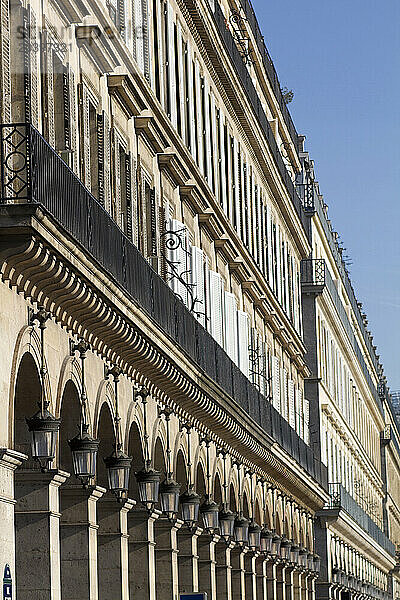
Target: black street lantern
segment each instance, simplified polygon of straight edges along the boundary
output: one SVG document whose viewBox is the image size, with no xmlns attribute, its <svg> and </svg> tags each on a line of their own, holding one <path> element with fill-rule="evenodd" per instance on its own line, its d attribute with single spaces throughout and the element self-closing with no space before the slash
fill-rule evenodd
<svg viewBox="0 0 400 600">
<path fill-rule="evenodd" d="M 167 446 L 166 453 L 167 451 L 167 468 L 166 479 L 160 484 L 160 499 L 161 509 L 171 522 L 175 518 L 179 508 L 179 499 L 180 485 L 173 479 L 173 475 L 171 467 L 170 431 L 170 423 L 171 409 L 166 408 L 158 414 L 164 414 L 166 422 Z"/>
<path fill-rule="evenodd" d="M 73 357 L 78 350 L 81 361 L 81 409 L 79 429 L 78 435 L 68 441 L 72 454 L 73 467 L 75 476 L 81 480 L 84 487 L 88 486 L 90 480 L 94 478 L 96 474 L 97 456 L 100 440 L 94 439 L 89 433 L 89 427 L 86 416 L 86 403 L 85 372 L 84 363 L 89 346 L 84 340 L 80 340 L 78 344 L 70 343 L 70 355 Z"/>
<path fill-rule="evenodd" d="M 290 562 L 294 565 L 296 566 L 299 565 L 299 558 L 300 548 L 297 544 L 293 544 L 291 545 L 290 554 Z"/>
<path fill-rule="evenodd" d="M 315 553 L 313 556 L 313 571 L 318 574 L 319 574 L 321 566 L 321 559 L 319 555 Z"/>
<path fill-rule="evenodd" d="M 235 542 L 241 545 L 247 544 L 249 539 L 249 521 L 241 513 L 235 518 L 234 525 L 234 538 Z"/>
<path fill-rule="evenodd" d="M 161 473 L 147 466 L 136 474 L 136 480 L 137 478 L 139 498 L 142 504 L 146 507 L 148 511 L 152 511 L 155 505 L 158 501 L 159 496 L 160 476 Z"/>
<path fill-rule="evenodd" d="M 33 326 L 35 321 L 38 321 L 40 332 L 40 351 L 41 355 L 40 376 L 40 398 L 38 404 L 40 410 L 30 418 L 26 418 L 26 422 L 31 436 L 31 446 L 33 459 L 38 462 L 43 472 L 47 471 L 50 463 L 54 460 L 55 456 L 59 430 L 61 421 L 52 415 L 48 410 L 49 403 L 45 397 L 45 381 L 47 372 L 44 351 L 44 332 L 46 328 L 46 322 L 51 315 L 41 307 L 37 313 L 30 312 L 29 317 L 29 325 Z"/>
<path fill-rule="evenodd" d="M 264 526 L 261 531 L 260 536 L 260 545 L 261 551 L 265 554 L 272 554 L 272 550 L 273 534 L 266 526 Z"/>
<path fill-rule="evenodd" d="M 30 418 L 26 420 L 31 436 L 32 457 L 39 463 L 42 471 L 47 471 L 50 463 L 54 460 L 56 453 L 56 448 L 59 430 L 61 421 L 53 416 L 48 410 L 49 403 L 44 401 L 39 404 L 39 411 Z"/>
<path fill-rule="evenodd" d="M 118 384 L 121 371 L 119 367 L 115 366 L 111 369 L 105 368 L 105 378 L 107 379 L 110 375 L 113 376 L 114 382 L 115 410 L 115 417 L 114 417 L 116 436 L 114 450 L 110 456 L 104 459 L 108 475 L 108 480 L 109 488 L 115 495 L 119 503 L 126 499 L 128 495 L 130 471 L 132 458 L 123 453 L 122 449 L 120 421 L 118 406 Z"/>
<path fill-rule="evenodd" d="M 299 565 L 304 569 L 308 568 L 307 567 L 307 559 L 308 551 L 305 547 L 301 547 L 299 551 Z"/>
<path fill-rule="evenodd" d="M 200 497 L 192 488 L 190 488 L 180 496 L 181 509 L 182 513 L 182 518 L 185 524 L 191 531 L 194 529 L 199 517 Z"/>
<path fill-rule="evenodd" d="M 206 476 L 207 486 L 205 500 L 200 507 L 200 511 L 202 518 L 204 530 L 209 534 L 212 535 L 219 529 L 219 505 L 211 499 L 211 481 L 209 452 L 211 441 L 209 438 L 204 439 L 206 450 Z"/>
<path fill-rule="evenodd" d="M 291 561 L 290 560 L 290 555 L 292 543 L 291 542 L 284 534 L 281 539 L 280 552 L 281 559 L 287 562 Z"/>
<path fill-rule="evenodd" d="M 233 512 L 232 512 L 225 504 L 219 513 L 219 524 L 220 534 L 224 541 L 228 544 L 234 536 L 234 530 L 235 516 Z"/>
<path fill-rule="evenodd" d="M 219 526 L 219 508 L 218 504 L 208 497 L 206 499 L 200 507 L 200 511 L 202 518 L 204 530 L 211 535 L 215 533 Z"/>
<path fill-rule="evenodd" d="M 173 520 L 177 513 L 179 509 L 179 499 L 180 485 L 172 479 L 168 478 L 161 483 L 160 488 L 160 499 L 161 509 L 164 514 L 166 514 L 169 520 Z"/>
<path fill-rule="evenodd" d="M 280 550 L 282 538 L 275 532 L 273 532 L 272 544 L 271 553 L 272 556 L 277 558 L 280 557 Z"/>
<path fill-rule="evenodd" d="M 260 549 L 261 528 L 254 520 L 250 523 L 248 531 L 248 544 L 250 548 L 254 551 L 256 551 Z"/>
<path fill-rule="evenodd" d="M 128 494 L 130 471 L 132 458 L 122 452 L 121 448 L 118 448 L 108 457 L 104 459 L 108 474 L 108 480 L 109 488 L 115 495 L 119 503 L 126 499 Z"/>
<path fill-rule="evenodd" d="M 98 448 L 100 442 L 89 435 L 89 425 L 82 423 L 80 432 L 75 437 L 68 441 L 72 454 L 73 467 L 75 476 L 81 480 L 85 488 L 91 479 L 95 477 L 96 473 L 96 469 Z"/>
</svg>

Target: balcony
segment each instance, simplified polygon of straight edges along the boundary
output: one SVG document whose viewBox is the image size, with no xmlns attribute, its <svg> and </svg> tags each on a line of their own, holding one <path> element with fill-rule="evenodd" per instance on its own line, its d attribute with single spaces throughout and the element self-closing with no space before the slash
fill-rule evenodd
<svg viewBox="0 0 400 600">
<path fill-rule="evenodd" d="M 326 280 L 326 265 L 324 259 L 306 259 L 301 261 L 301 280 L 302 292 L 308 294 L 312 293 L 317 294 L 321 294 L 325 288 Z"/>
<path fill-rule="evenodd" d="M 110 216 L 32 125 L 22 124 L 0 125 L 0 150 L 1 164 L 0 201 L 3 205 L 0 212 L 6 222 L 6 227 L 11 227 L 14 215 L 23 213 L 29 216 L 39 207 L 56 225 L 61 234 L 70 237 L 103 268 L 109 278 L 143 311 L 148 315 L 162 332 L 172 340 L 197 368 L 211 379 L 247 413 L 270 437 L 284 448 L 306 471 L 326 489 L 327 485 L 327 469 L 314 455 L 312 451 L 260 392 L 250 382 L 205 329 L 193 316 L 165 282 L 152 268 L 132 242 L 128 239 Z"/>
<path fill-rule="evenodd" d="M 391 556 L 395 556 L 395 546 L 385 533 L 359 505 L 340 483 L 328 483 L 328 489 L 330 497 L 329 502 L 323 511 L 321 511 L 321 516 L 328 511 L 330 511 L 330 517 L 336 511 L 336 516 L 340 516 L 340 511 L 344 511 L 373 539 Z"/>
</svg>

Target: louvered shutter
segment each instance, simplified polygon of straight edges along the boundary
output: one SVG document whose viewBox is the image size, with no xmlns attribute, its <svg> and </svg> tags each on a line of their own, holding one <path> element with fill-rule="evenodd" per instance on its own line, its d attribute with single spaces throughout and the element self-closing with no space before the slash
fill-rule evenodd
<svg viewBox="0 0 400 600">
<path fill-rule="evenodd" d="M 171 121 L 175 128 L 177 127 L 177 100 L 176 87 L 177 85 L 175 67 L 174 69 L 175 61 L 175 26 L 173 9 L 169 3 L 167 3 L 168 34 L 168 57 L 169 55 L 168 63 L 168 67 L 170 87 L 170 101 Z"/>
<path fill-rule="evenodd" d="M 289 413 L 288 417 L 289 425 L 294 429 L 296 429 L 295 406 L 295 393 L 294 382 L 291 380 L 289 380 L 288 385 L 288 393 L 289 409 Z"/>
<path fill-rule="evenodd" d="M 213 271 L 209 271 L 210 283 L 210 292 L 211 326 L 211 333 L 215 340 L 222 346 L 224 338 L 223 331 L 223 284 L 221 275 Z"/>
<path fill-rule="evenodd" d="M 235 192 L 234 203 L 236 218 L 236 229 L 239 236 L 241 236 L 241 224 L 240 203 L 240 199 L 241 191 L 240 187 L 239 168 L 239 147 L 236 138 L 234 140 L 234 170 Z"/>
<path fill-rule="evenodd" d="M 149 16 L 148 0 L 142 0 L 142 12 L 143 34 L 143 71 L 146 79 L 150 83 L 150 57 L 149 34 L 149 24 L 148 20 Z"/>
<path fill-rule="evenodd" d="M 178 78 L 176 84 L 181 93 L 178 94 L 179 100 L 179 106 L 177 106 L 177 112 L 180 113 L 181 133 L 182 140 L 186 140 L 186 117 L 185 119 L 186 111 L 186 92 L 184 82 L 184 60 L 182 34 L 182 28 L 179 20 L 177 23 L 177 46 L 176 50 L 178 61 Z"/>
<path fill-rule="evenodd" d="M 281 263 L 281 234 L 279 225 L 277 223 L 276 228 L 276 251 L 277 273 L 277 296 L 280 303 L 282 304 L 282 286 Z"/>
<path fill-rule="evenodd" d="M 220 166 L 219 171 L 221 179 L 220 185 L 220 189 L 222 192 L 222 198 L 220 198 L 220 203 L 222 204 L 224 212 L 227 216 L 228 212 L 228 207 L 227 190 L 226 181 L 229 174 L 226 170 L 226 161 L 228 149 L 226 146 L 225 132 L 224 117 L 221 111 L 219 121 L 219 132 L 218 132 L 220 143 L 219 142 L 220 152 L 220 158 L 219 156 Z"/>
<path fill-rule="evenodd" d="M 35 12 L 30 7 L 30 25 L 29 32 L 30 54 L 30 77 L 31 81 L 30 90 L 31 96 L 29 100 L 31 104 L 31 122 L 37 129 L 39 125 L 39 78 L 40 75 L 39 70 L 39 40 L 37 24 Z"/>
<path fill-rule="evenodd" d="M 271 211 L 268 205 L 265 208 L 266 213 L 267 229 L 267 249 L 268 257 L 267 255 L 268 273 L 268 282 L 272 290 L 274 289 L 274 282 L 273 267 L 274 263 L 273 259 L 272 242 L 272 228 Z"/>
<path fill-rule="evenodd" d="M 202 250 L 195 246 L 191 246 L 191 282 L 193 286 L 193 294 L 196 301 L 194 306 L 195 316 L 200 323 L 205 327 L 206 321 L 206 295 L 204 260 L 204 254 Z"/>
<path fill-rule="evenodd" d="M 210 279 L 209 272 L 210 274 L 209 263 L 209 257 L 204 253 L 204 274 L 205 290 L 206 324 L 206 329 L 211 333 L 211 314 L 210 293 Z"/>
<path fill-rule="evenodd" d="M 64 127 L 64 131 L 65 149 L 71 150 L 71 105 L 70 92 L 69 71 L 68 66 L 63 66 L 62 80 L 63 84 L 63 107 Z"/>
<path fill-rule="evenodd" d="M 105 111 L 103 111 L 103 170 L 104 200 L 104 204 L 107 211 L 111 214 L 111 197 L 110 174 L 111 141 L 110 136 L 109 117 Z"/>
<path fill-rule="evenodd" d="M 83 90 L 83 103 L 82 107 L 83 115 L 83 146 L 84 154 L 83 152 L 84 164 L 84 181 L 87 188 L 91 191 L 91 180 L 90 159 L 91 161 L 90 152 L 90 133 L 89 100 L 88 95 L 84 87 Z"/>
<path fill-rule="evenodd" d="M 144 48 L 143 41 L 144 33 L 142 8 L 142 0 L 135 0 L 134 5 L 134 19 L 135 23 L 134 42 L 134 48 L 135 46 L 134 55 L 140 70 L 144 73 L 145 62 L 144 55 Z"/>
<path fill-rule="evenodd" d="M 237 303 L 234 294 L 225 291 L 224 300 L 225 305 L 224 309 L 225 321 L 225 340 L 224 347 L 229 357 L 238 365 L 238 332 L 237 309 Z"/>
<path fill-rule="evenodd" d="M 97 136 L 98 158 L 98 202 L 104 206 L 105 202 L 104 195 L 104 124 L 103 122 L 104 118 L 104 114 L 97 114 Z"/>
<path fill-rule="evenodd" d="M 129 153 L 125 153 L 125 175 L 126 181 L 125 185 L 126 201 L 126 221 L 126 233 L 128 238 L 132 241 L 133 239 L 133 225 L 132 218 L 133 220 L 132 207 L 132 185 L 131 162 L 131 157 Z"/>
<path fill-rule="evenodd" d="M 77 98 L 75 80 L 75 75 L 73 71 L 69 67 L 69 81 L 70 109 L 70 144 L 72 156 L 71 165 L 72 170 L 77 174 L 79 169 L 78 159 L 77 140 L 77 133 L 78 129 L 77 118 Z"/>
<path fill-rule="evenodd" d="M 0 50 L 0 63 L 3 67 L 0 71 L 0 78 L 1 84 L 0 88 L 1 116 L 3 123 L 11 123 L 11 85 L 10 62 L 10 21 L 9 0 L 0 0 L 0 7 L 1 12 L 0 21 L 0 39 L 1 43 Z"/>
<path fill-rule="evenodd" d="M 310 432 L 309 423 L 310 419 L 309 408 L 309 400 L 305 398 L 303 400 L 304 423 L 304 440 L 307 445 L 309 445 L 310 441 Z"/>
<path fill-rule="evenodd" d="M 282 385 L 283 383 L 282 390 L 282 415 L 285 420 L 288 421 L 289 417 L 288 400 L 288 372 L 286 368 L 282 368 Z"/>
<path fill-rule="evenodd" d="M 195 84 L 196 106 L 196 113 L 195 117 L 196 121 L 195 125 L 197 128 L 197 134 L 198 146 L 196 151 L 198 158 L 197 163 L 199 167 L 200 171 L 204 172 L 204 159 L 203 146 L 204 142 L 203 135 L 203 126 L 201 110 L 201 100 L 202 94 L 201 83 L 200 66 L 198 61 L 196 58 L 195 63 Z"/>
<path fill-rule="evenodd" d="M 249 317 L 247 313 L 243 311 L 237 311 L 238 325 L 238 345 L 239 367 L 246 377 L 249 377 Z"/>
<path fill-rule="evenodd" d="M 181 222 L 175 219 L 171 219 L 169 227 L 172 233 L 168 234 L 171 240 L 171 248 L 168 252 L 168 258 L 171 264 L 167 266 L 167 278 L 170 286 L 178 297 L 187 305 L 188 300 L 187 295 L 187 288 L 185 284 L 188 280 L 188 271 L 187 237 L 187 231 L 185 225 Z"/>
<path fill-rule="evenodd" d="M 280 373 L 280 366 L 278 357 L 274 356 L 272 359 L 272 372 L 273 382 L 272 380 L 273 386 L 273 405 L 276 410 L 281 411 L 281 404 Z"/>
<path fill-rule="evenodd" d="M 303 399 L 303 395 L 302 390 L 298 389 L 298 401 L 299 421 L 299 433 L 300 437 L 304 439 L 304 414 Z"/>
</svg>

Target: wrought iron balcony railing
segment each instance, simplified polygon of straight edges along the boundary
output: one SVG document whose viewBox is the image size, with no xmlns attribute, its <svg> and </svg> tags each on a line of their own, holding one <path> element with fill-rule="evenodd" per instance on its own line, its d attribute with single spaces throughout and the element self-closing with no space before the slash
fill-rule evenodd
<svg viewBox="0 0 400 600">
<path fill-rule="evenodd" d="M 326 282 L 326 265 L 324 259 L 306 259 L 301 261 L 301 281 L 303 289 L 308 288 L 306 289 L 322 292 Z"/>
<path fill-rule="evenodd" d="M 313 477 L 327 489 L 327 469 L 279 413 L 245 376 L 213 338 L 193 316 L 165 282 L 151 267 L 136 247 L 125 235 L 106 211 L 89 192 L 34 127 L 24 124 L 0 125 L 0 157 L 1 161 L 0 214 L 6 213 L 8 226 L 11 222 L 13 206 L 16 203 L 33 212 L 37 206 L 57 223 L 61 234 L 67 234 L 101 265 L 110 278 L 150 317 L 164 334 L 170 337 L 186 354 L 197 368 L 205 373 L 229 396 L 273 439 L 279 444 Z"/>
<path fill-rule="evenodd" d="M 329 483 L 328 488 L 330 499 L 325 509 L 334 509 L 346 511 L 361 528 L 366 532 L 383 548 L 391 555 L 395 556 L 395 546 L 373 519 L 368 515 L 340 483 Z"/>
</svg>

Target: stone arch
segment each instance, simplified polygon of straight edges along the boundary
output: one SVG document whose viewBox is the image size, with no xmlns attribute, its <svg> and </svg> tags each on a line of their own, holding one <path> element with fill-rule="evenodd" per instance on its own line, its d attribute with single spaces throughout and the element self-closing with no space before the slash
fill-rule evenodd
<svg viewBox="0 0 400 600">
<path fill-rule="evenodd" d="M 20 331 L 17 337 L 14 348 L 11 364 L 9 392 L 8 438 L 10 448 L 15 448 L 15 428 L 14 421 L 16 417 L 15 404 L 16 390 L 17 380 L 20 373 L 21 362 L 25 355 L 29 355 L 36 367 L 37 373 L 40 374 L 40 338 L 36 330 L 31 326 L 25 326 Z M 48 376 L 45 380 L 46 397 L 50 404 L 50 410 L 52 410 L 52 403 L 51 390 Z M 31 414 L 25 416 L 31 416 Z"/>
<path fill-rule="evenodd" d="M 213 498 L 215 502 L 221 506 L 224 500 L 223 480 L 221 480 L 219 472 L 216 472 L 213 482 Z"/>
<path fill-rule="evenodd" d="M 115 441 L 115 436 L 114 415 L 109 403 L 106 399 L 101 405 L 101 406 L 96 427 L 96 435 L 100 442 L 97 463 L 97 472 L 96 481 L 97 485 L 108 488 L 108 480 L 106 467 L 103 460 L 113 452 Z"/>
<path fill-rule="evenodd" d="M 162 473 L 166 473 L 167 466 L 166 463 L 166 451 L 165 446 L 160 435 L 158 435 L 156 439 L 153 447 L 152 458 L 152 463 L 154 468 Z"/>
<path fill-rule="evenodd" d="M 33 355 L 29 352 L 25 352 L 21 358 L 15 380 L 15 391 L 13 407 L 14 413 L 14 426 L 12 435 L 14 450 L 25 454 L 29 457 L 27 463 L 23 466 L 31 468 L 38 468 L 38 466 L 31 457 L 31 447 L 30 436 L 27 425 L 26 420 L 38 411 L 38 404 L 41 398 L 41 379 L 38 364 Z"/>
<path fill-rule="evenodd" d="M 195 477 L 195 486 L 196 492 L 201 496 L 199 497 L 204 497 L 206 493 L 206 476 L 205 465 L 200 459 L 197 463 Z"/>
<path fill-rule="evenodd" d="M 127 434 L 126 441 L 127 453 L 132 459 L 129 483 L 129 497 L 135 500 L 138 500 L 138 494 L 137 481 L 135 475 L 138 472 L 144 467 L 144 455 L 143 440 L 140 427 L 138 421 L 132 419 Z"/>
<path fill-rule="evenodd" d="M 61 470 L 68 472 L 73 475 L 72 455 L 68 443 L 69 440 L 76 436 L 79 431 L 80 417 L 81 408 L 80 397 L 75 381 L 69 378 L 66 382 L 60 399 L 59 412 L 61 419 L 58 450 L 58 465 Z"/>
<path fill-rule="evenodd" d="M 74 384 L 79 396 L 81 393 L 81 368 L 79 362 L 76 357 L 66 356 L 62 362 L 59 374 L 55 402 L 55 414 L 60 416 L 63 409 L 63 395 L 67 384 L 70 380 Z"/>
<path fill-rule="evenodd" d="M 179 449 L 175 459 L 174 472 L 175 478 L 178 483 L 181 484 L 181 490 L 185 490 L 188 484 L 187 477 L 187 465 L 183 449 Z"/>
<path fill-rule="evenodd" d="M 231 482 L 228 489 L 229 489 L 229 507 L 232 512 L 237 513 L 238 511 L 238 504 L 236 491 L 233 482 Z"/>
</svg>

